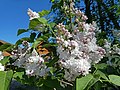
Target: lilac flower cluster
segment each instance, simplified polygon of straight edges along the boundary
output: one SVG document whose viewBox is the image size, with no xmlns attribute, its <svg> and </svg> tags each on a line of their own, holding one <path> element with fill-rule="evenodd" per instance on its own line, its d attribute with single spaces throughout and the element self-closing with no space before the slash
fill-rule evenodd
<svg viewBox="0 0 120 90">
<path fill-rule="evenodd" d="M 66 27 L 66 26 L 61 23 L 57 25 L 58 30 L 57 37 L 57 42 L 58 46 L 57 48 L 57 52 L 59 56 L 59 62 L 61 66 L 61 68 L 64 68 L 65 72 L 64 78 L 69 81 L 74 81 L 76 77 L 80 76 L 81 75 L 85 75 L 89 73 L 91 66 L 92 62 L 94 64 L 99 62 L 103 57 L 105 53 L 105 50 L 101 47 L 96 44 L 95 30 L 97 30 L 96 26 L 94 22 L 91 24 L 86 23 L 85 20 L 87 20 L 87 16 L 79 10 L 75 9 L 73 12 L 73 13 L 76 16 L 75 21 L 77 24 L 75 24 L 69 31 Z"/>
<path fill-rule="evenodd" d="M 39 14 L 33 11 L 29 8 L 27 14 L 28 12 L 28 14 L 30 18 L 29 20 L 36 19 L 34 18 L 39 18 Z"/>
<path fill-rule="evenodd" d="M 30 52 L 31 50 L 31 48 L 28 42 L 27 41 L 23 41 L 22 45 L 25 46 L 23 48 L 19 47 L 17 48 L 19 49 L 13 50 L 12 54 L 12 58 L 15 60 L 16 60 L 13 64 L 13 65 L 23 68 L 25 68 L 26 74 L 26 75 L 35 76 L 35 75 L 40 76 L 45 76 L 49 70 L 49 68 L 46 68 L 48 67 L 44 64 L 44 60 L 41 55 L 40 56 L 34 48 L 31 54 Z"/>
</svg>

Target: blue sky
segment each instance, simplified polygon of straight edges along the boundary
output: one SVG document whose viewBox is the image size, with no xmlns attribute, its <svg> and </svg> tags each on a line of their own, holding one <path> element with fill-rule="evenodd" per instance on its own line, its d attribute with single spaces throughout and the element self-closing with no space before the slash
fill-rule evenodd
<svg viewBox="0 0 120 90">
<path fill-rule="evenodd" d="M 26 35 L 27 34 L 20 35 L 22 36 L 17 36 L 17 33 L 18 29 L 25 28 L 27 28 L 29 23 L 29 18 L 27 14 L 27 9 L 30 8 L 35 11 L 37 12 L 39 11 L 46 10 L 50 10 L 51 4 L 50 2 L 49 4 L 49 0 L 0 0 L 0 40 L 3 40 L 11 43 L 15 43 L 17 40 Z"/>
</svg>

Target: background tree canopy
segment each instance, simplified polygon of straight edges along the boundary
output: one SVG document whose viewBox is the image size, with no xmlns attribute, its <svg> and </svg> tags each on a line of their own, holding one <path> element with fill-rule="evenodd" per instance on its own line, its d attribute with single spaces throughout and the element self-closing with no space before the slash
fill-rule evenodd
<svg viewBox="0 0 120 90">
<path fill-rule="evenodd" d="M 111 36 L 112 34 L 113 29 L 115 29 L 120 30 L 120 4 L 119 0 L 73 0 L 71 1 L 76 1 L 75 6 L 76 7 L 83 11 L 88 17 L 88 18 L 87 22 L 90 23 L 92 21 L 96 21 L 100 29 L 104 32 L 105 32 L 104 38 L 106 34 L 107 35 Z M 65 7 L 65 6 L 63 2 L 67 2 L 69 6 L 69 0 L 50 0 L 53 2 L 51 10 L 52 10 L 52 12 L 56 14 L 54 18 L 54 21 L 57 23 L 59 23 L 64 20 L 66 23 L 66 19 L 67 20 L 65 16 L 68 14 L 64 13 L 69 9 L 63 7 Z M 66 11 L 63 10 L 65 9 Z"/>
</svg>

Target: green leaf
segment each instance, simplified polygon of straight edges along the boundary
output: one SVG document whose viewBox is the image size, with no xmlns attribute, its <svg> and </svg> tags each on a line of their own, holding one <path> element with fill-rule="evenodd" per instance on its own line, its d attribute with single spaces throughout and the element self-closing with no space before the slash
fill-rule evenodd
<svg viewBox="0 0 120 90">
<path fill-rule="evenodd" d="M 22 44 L 23 41 L 27 41 L 30 42 L 30 38 L 29 37 L 25 37 L 20 39 L 15 43 L 15 45 L 19 45 Z"/>
<path fill-rule="evenodd" d="M 0 47 L 0 51 L 2 51 L 6 49 L 12 45 L 8 43 L 5 44 L 1 45 Z"/>
<path fill-rule="evenodd" d="M 48 24 L 52 27 L 51 28 L 55 26 L 57 24 L 52 22 Z"/>
<path fill-rule="evenodd" d="M 41 18 L 42 17 L 46 15 L 49 14 L 50 11 L 48 10 L 43 10 L 40 12 L 38 12 Z"/>
<path fill-rule="evenodd" d="M 32 46 L 34 48 L 36 48 L 40 42 L 44 40 L 44 39 L 40 37 L 41 38 L 39 38 L 35 41 L 34 42 Z"/>
<path fill-rule="evenodd" d="M 49 44 L 45 44 L 41 47 L 43 47 L 47 48 L 53 46 L 57 46 L 57 44 L 54 44 L 50 43 Z"/>
<path fill-rule="evenodd" d="M 51 88 L 56 88 L 60 87 L 59 81 L 56 79 L 47 78 L 44 82 L 44 85 Z"/>
<path fill-rule="evenodd" d="M 34 29 L 32 30 L 36 29 L 36 25 L 37 27 L 40 23 L 38 19 L 34 19 L 30 21 L 29 25 L 29 29 Z"/>
<path fill-rule="evenodd" d="M 9 58 L 11 57 L 3 57 L 5 58 L 1 60 L 0 62 L 3 66 L 4 65 L 9 62 Z"/>
<path fill-rule="evenodd" d="M 17 36 L 23 33 L 29 31 L 25 29 L 19 29 L 17 33 Z"/>
<path fill-rule="evenodd" d="M 120 86 L 120 76 L 114 75 L 110 75 L 108 76 L 109 78 L 111 83 L 116 84 L 114 85 Z"/>
<path fill-rule="evenodd" d="M 94 88 L 93 86 L 94 90 L 103 90 L 102 86 L 103 87 L 102 83 L 103 84 L 104 83 L 98 82 L 96 84 L 95 82 Z"/>
<path fill-rule="evenodd" d="M 102 71 L 98 70 L 97 70 L 95 74 L 100 75 L 100 77 L 102 77 L 104 79 L 108 80 L 108 79 L 104 73 Z"/>
<path fill-rule="evenodd" d="M 49 34 L 44 34 L 46 35 L 41 36 L 38 38 L 37 39 L 33 44 L 32 47 L 35 48 L 36 48 L 37 45 L 42 41 L 47 41 L 49 37 L 51 34 L 47 33 Z"/>
<path fill-rule="evenodd" d="M 76 83 L 76 90 L 83 90 L 87 87 L 88 83 L 92 80 L 93 76 L 90 74 L 86 75 L 86 76 L 81 78 L 77 78 Z"/>
<path fill-rule="evenodd" d="M 90 89 L 95 83 L 99 81 L 100 77 L 100 75 L 93 75 L 93 77 L 89 83 L 88 84 L 86 88 L 86 90 L 90 90 Z"/>
<path fill-rule="evenodd" d="M 51 0 L 52 4 L 55 0 Z"/>
<path fill-rule="evenodd" d="M 22 77 L 24 74 L 24 72 L 16 72 L 13 76 L 14 78 L 18 78 L 22 79 Z"/>
<path fill-rule="evenodd" d="M 31 33 L 30 38 L 32 43 L 33 41 L 34 43 L 35 36 L 36 38 L 36 33 Z"/>
<path fill-rule="evenodd" d="M 13 71 L 0 71 L 0 90 L 9 90 L 9 86 L 13 75 Z"/>
<path fill-rule="evenodd" d="M 16 45 L 12 45 L 8 47 L 4 50 L 7 51 L 11 51 L 14 47 Z"/>
<path fill-rule="evenodd" d="M 120 12 L 117 12 L 116 15 L 119 16 L 120 14 Z"/>
<path fill-rule="evenodd" d="M 56 61 L 57 62 L 58 61 L 58 57 L 54 57 L 52 60 L 51 59 L 47 65 L 49 67 L 54 65 Z"/>
<path fill-rule="evenodd" d="M 37 18 L 41 24 L 47 24 L 47 20 L 44 18 Z"/>
<path fill-rule="evenodd" d="M 97 69 L 103 69 L 107 68 L 108 65 L 104 63 L 100 63 L 102 64 L 96 64 L 95 67 Z"/>
<path fill-rule="evenodd" d="M 47 20 L 44 18 L 37 18 L 32 20 L 31 20 L 29 24 L 29 29 L 38 30 L 39 30 L 39 25 L 43 24 L 47 24 Z"/>
</svg>

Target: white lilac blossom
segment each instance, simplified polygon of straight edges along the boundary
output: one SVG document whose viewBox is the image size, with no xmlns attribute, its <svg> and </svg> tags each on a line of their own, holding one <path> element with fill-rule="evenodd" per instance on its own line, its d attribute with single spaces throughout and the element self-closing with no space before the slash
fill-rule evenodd
<svg viewBox="0 0 120 90">
<path fill-rule="evenodd" d="M 0 62 L 0 71 L 4 71 L 5 69 L 5 68 Z"/>
<path fill-rule="evenodd" d="M 114 53 L 118 53 L 116 54 L 120 55 L 120 47 L 119 49 L 117 45 L 114 45 L 113 48 Z"/>
<path fill-rule="evenodd" d="M 27 14 L 29 15 L 30 19 L 28 20 L 36 19 L 34 18 L 39 18 L 39 14 L 33 11 L 29 8 Z"/>
<path fill-rule="evenodd" d="M 104 48 L 105 48 L 107 57 L 110 57 L 112 53 L 113 54 L 117 54 L 120 55 L 120 49 L 117 44 L 112 46 L 112 44 L 105 39 L 105 43 Z"/>
<path fill-rule="evenodd" d="M 105 38 L 105 43 L 104 47 L 106 51 L 106 57 L 108 57 L 108 59 L 107 64 L 111 66 L 114 64 L 111 62 L 114 57 L 114 55 L 117 55 L 115 54 L 120 55 L 120 49 L 116 43 L 116 45 L 112 45 L 110 41 L 109 43 Z"/>
<path fill-rule="evenodd" d="M 72 27 L 69 33 L 69 30 L 66 28 L 64 27 L 66 26 L 61 23 L 57 25 L 58 30 L 57 37 L 57 41 L 58 45 L 57 49 L 57 53 L 59 56 L 59 61 L 61 68 L 62 68 L 66 71 L 65 72 L 64 78 L 69 81 L 74 81 L 76 77 L 80 76 L 81 75 L 85 75 L 89 73 L 92 64 L 98 63 L 104 56 L 105 52 L 105 50 L 101 47 L 96 44 L 96 42 L 95 31 L 99 29 L 96 27 L 95 23 L 89 24 L 85 22 L 87 20 L 87 16 L 84 15 L 84 13 L 77 9 L 72 9 L 74 10 L 73 12 L 76 17 L 75 21 L 77 22 L 77 23 L 72 30 Z M 82 30 L 82 31 L 79 30 L 83 29 Z M 80 19 L 82 20 L 79 20 Z"/>
<path fill-rule="evenodd" d="M 4 71 L 5 69 L 5 68 L 0 62 L 0 71 Z M 4 57 L 2 54 L 1 50 L 0 52 L 0 59 L 1 61 Z"/>
<path fill-rule="evenodd" d="M 114 37 L 118 39 L 119 41 L 120 37 L 120 30 L 112 30 Z"/>
<path fill-rule="evenodd" d="M 4 57 L 2 54 L 1 50 L 0 52 L 0 59 L 1 61 Z"/>
<path fill-rule="evenodd" d="M 16 60 L 13 65 L 23 68 L 25 68 L 26 75 L 35 76 L 35 75 L 40 76 L 45 76 L 49 70 L 49 68 L 44 64 L 44 60 L 42 56 L 39 55 L 35 49 L 34 48 L 31 54 L 30 52 L 31 48 L 28 42 L 27 41 L 23 41 L 23 43 L 22 43 L 24 47 L 25 48 L 18 48 L 17 50 L 13 50 L 12 55 L 13 53 L 12 58 Z"/>
</svg>

